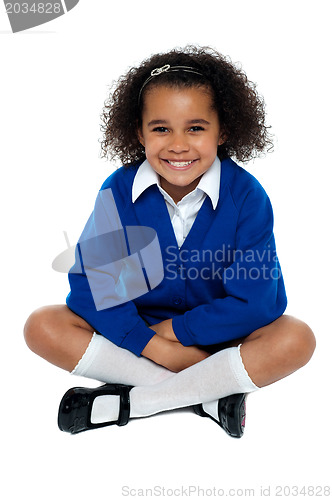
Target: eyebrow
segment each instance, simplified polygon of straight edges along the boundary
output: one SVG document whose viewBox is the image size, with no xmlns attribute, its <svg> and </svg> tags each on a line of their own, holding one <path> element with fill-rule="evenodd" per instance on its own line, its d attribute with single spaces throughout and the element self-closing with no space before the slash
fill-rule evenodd
<svg viewBox="0 0 332 500">
<path fill-rule="evenodd" d="M 188 125 L 199 124 L 205 125 L 209 125 L 211 123 L 206 120 L 202 119 L 195 119 L 191 120 L 189 120 L 185 123 Z M 168 121 L 166 120 L 161 119 L 157 119 L 155 120 L 151 120 L 148 124 L 148 126 L 160 125 L 164 125 L 168 123 Z"/>
<path fill-rule="evenodd" d="M 165 120 L 157 119 L 155 120 L 151 120 L 148 124 L 148 126 L 151 126 L 159 124 L 167 124 L 167 121 Z"/>
</svg>

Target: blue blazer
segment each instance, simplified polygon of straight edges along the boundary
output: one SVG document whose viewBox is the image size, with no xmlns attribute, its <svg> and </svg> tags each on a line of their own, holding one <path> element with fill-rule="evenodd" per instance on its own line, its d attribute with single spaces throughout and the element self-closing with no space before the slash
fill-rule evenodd
<svg viewBox="0 0 332 500">
<path fill-rule="evenodd" d="M 95 330 L 117 345 L 139 355 L 155 333 L 148 326 L 173 317 L 173 329 L 179 341 L 185 346 L 194 345 L 207 346 L 247 336 L 255 330 L 270 323 L 283 314 L 287 303 L 284 283 L 276 251 L 273 229 L 273 214 L 270 200 L 261 185 L 253 176 L 230 159 L 221 161 L 221 175 L 219 201 L 215 211 L 209 197 L 206 198 L 182 247 L 178 247 L 165 201 L 156 185 L 151 186 L 132 204 L 132 184 L 139 165 L 118 169 L 104 182 L 99 193 L 94 210 L 86 225 L 76 249 L 76 263 L 68 274 L 71 290 L 67 298 L 67 305 L 74 312 L 86 320 Z M 156 263 L 161 262 L 162 274 L 152 287 L 148 284 L 145 290 L 120 303 L 109 301 L 117 286 L 109 271 L 103 272 L 106 268 L 100 265 L 102 280 L 95 285 L 89 269 L 99 267 L 96 263 L 87 266 L 85 240 L 92 242 L 94 258 L 109 249 L 113 249 L 111 259 L 120 262 L 128 252 L 121 253 L 119 247 L 128 245 L 126 229 L 137 226 L 151 228 L 156 232 L 161 250 L 154 253 Z M 102 200 L 102 195 L 111 191 L 114 206 L 111 210 Z M 115 234 L 122 234 L 123 238 L 115 239 L 106 235 L 106 225 Z M 128 281 L 135 278 L 135 266 L 127 267 Z M 96 299 L 94 288 L 98 288 L 101 306 Z M 143 273 L 149 282 L 145 272 L 146 265 L 140 261 Z"/>
</svg>

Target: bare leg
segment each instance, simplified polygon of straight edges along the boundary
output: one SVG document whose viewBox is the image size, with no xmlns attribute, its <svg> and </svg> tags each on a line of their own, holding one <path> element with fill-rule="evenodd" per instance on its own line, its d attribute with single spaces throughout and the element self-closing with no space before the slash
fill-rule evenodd
<svg viewBox="0 0 332 500">
<path fill-rule="evenodd" d="M 72 372 L 85 352 L 91 340 L 94 330 L 85 320 L 75 314 L 65 305 L 55 305 L 42 307 L 31 314 L 25 325 L 24 332 L 25 339 L 27 344 L 31 350 L 43 358 L 59 367 Z M 175 342 L 155 336 L 153 341 L 159 341 L 163 350 L 168 353 L 169 357 L 181 355 L 181 362 L 183 366 L 190 366 L 206 358 L 208 354 L 193 346 L 185 347 L 179 343 Z M 163 363 L 154 362 L 144 357 L 140 358 L 124 349 L 117 348 L 126 352 L 128 358 L 131 354 L 131 359 L 124 360 L 120 368 L 126 368 L 127 363 L 134 363 L 137 365 L 138 360 L 141 360 L 139 368 L 144 371 L 149 366 L 149 377 L 154 378 L 151 373 L 152 366 L 161 368 L 164 367 Z M 160 369 L 156 379 L 160 379 Z"/>
<path fill-rule="evenodd" d="M 255 331 L 242 341 L 241 353 L 243 362 L 250 377 L 257 386 L 262 387 L 270 384 L 285 377 L 298 369 L 309 361 L 315 349 L 315 338 L 311 330 L 305 323 L 290 316 L 284 315 L 268 325 Z M 32 313 L 25 324 L 24 333 L 27 344 L 32 351 L 59 367 L 69 371 L 73 370 L 85 352 L 91 340 L 94 329 L 84 320 L 75 314 L 65 305 L 56 305 L 43 307 Z M 235 341 L 229 345 L 237 345 L 241 341 Z"/>
<path fill-rule="evenodd" d="M 246 338 L 233 343 L 233 347 L 223 349 L 204 360 L 192 366 L 157 384 L 146 387 L 135 387 L 131 393 L 132 409 L 132 416 L 145 416 L 169 409 L 185 406 L 196 405 L 198 400 L 216 407 L 219 399 L 233 394 L 251 392 L 256 386 L 263 387 L 283 378 L 305 365 L 312 356 L 315 346 L 315 338 L 310 328 L 304 323 L 289 316 L 282 316 L 272 323 L 254 332 Z M 240 359 L 236 346 L 242 342 Z"/>
<path fill-rule="evenodd" d="M 262 387 L 277 381 L 289 375 L 306 364 L 310 359 L 315 349 L 315 338 L 313 333 L 309 326 L 294 317 L 283 315 L 272 323 L 255 331 L 243 340 L 241 350 L 242 359 L 246 369 L 250 377 L 257 386 Z"/>
<path fill-rule="evenodd" d="M 24 334 L 26 342 L 31 350 L 43 358 L 55 365 L 70 372 L 74 369 L 86 350 L 91 340 L 94 330 L 85 320 L 75 314 L 65 305 L 55 305 L 41 308 L 31 314 L 26 323 L 24 329 Z"/>
<path fill-rule="evenodd" d="M 92 341 L 93 331 L 92 327 L 81 318 L 75 314 L 65 305 L 44 307 L 37 310 L 27 320 L 24 331 L 26 341 L 31 350 L 53 364 L 71 372 L 77 366 L 75 374 L 83 376 L 106 383 L 119 383 L 129 385 L 149 385 L 160 381 L 173 375 L 172 372 L 148 359 L 143 357 L 139 357 L 127 350 L 117 346 L 99 334 Z M 83 363 L 78 364 L 85 352 L 87 357 Z M 86 349 L 91 344 L 90 349 Z"/>
<path fill-rule="evenodd" d="M 230 394 L 250 391 L 237 383 L 239 373 L 244 370 L 239 366 L 240 371 L 235 378 L 231 376 L 230 381 L 226 383 L 227 375 L 232 373 L 229 362 L 230 349 L 226 349 L 196 364 L 176 374 L 169 372 L 161 377 L 162 381 L 150 381 L 150 385 L 142 384 L 134 387 L 131 392 L 131 416 L 145 416 L 165 410 L 205 402 L 209 403 Z M 243 340 L 241 350 L 242 360 L 251 380 L 259 387 L 268 385 L 290 374 L 308 362 L 315 348 L 315 340 L 311 329 L 301 321 L 288 316 L 282 316 L 269 325 L 257 330 Z M 43 307 L 30 316 L 25 326 L 25 339 L 31 350 L 52 363 L 71 372 L 85 353 L 93 334 L 93 329 L 84 320 L 73 313 L 64 305 Z M 145 358 L 139 358 L 127 352 L 141 362 L 149 362 L 160 369 L 165 370 Z M 110 417 L 104 421 L 115 420 Z M 117 378 L 119 370 L 115 369 Z M 240 343 L 240 339 L 233 344 Z"/>
</svg>

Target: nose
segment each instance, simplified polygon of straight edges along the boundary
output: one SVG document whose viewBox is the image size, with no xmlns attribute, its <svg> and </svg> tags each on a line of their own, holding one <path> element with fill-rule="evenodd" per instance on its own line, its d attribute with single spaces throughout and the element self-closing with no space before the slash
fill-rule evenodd
<svg viewBox="0 0 332 500">
<path fill-rule="evenodd" d="M 168 147 L 169 152 L 174 152 L 178 154 L 180 153 L 189 151 L 190 147 L 189 142 L 188 144 L 188 139 L 185 135 L 185 134 L 178 133 L 176 134 L 172 134 Z"/>
</svg>

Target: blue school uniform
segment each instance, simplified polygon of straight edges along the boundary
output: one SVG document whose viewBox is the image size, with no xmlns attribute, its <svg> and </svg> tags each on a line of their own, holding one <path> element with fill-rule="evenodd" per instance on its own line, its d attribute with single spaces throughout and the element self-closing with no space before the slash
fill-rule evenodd
<svg viewBox="0 0 332 500">
<path fill-rule="evenodd" d="M 86 320 L 95 330 L 117 345 L 139 355 L 155 333 L 147 326 L 171 318 L 174 332 L 179 341 L 186 346 L 192 345 L 207 346 L 245 337 L 257 329 L 270 323 L 284 313 L 287 302 L 283 278 L 276 251 L 273 229 L 273 214 L 270 200 L 261 185 L 253 176 L 230 159 L 221 161 L 219 200 L 214 210 L 210 198 L 206 197 L 188 234 L 179 249 L 164 198 L 155 184 L 148 187 L 133 204 L 132 199 L 132 186 L 139 165 L 118 169 L 103 183 L 93 212 L 87 223 L 76 249 L 76 262 L 69 274 L 69 279 L 71 290 L 67 298 L 67 306 L 74 312 Z M 106 247 L 112 248 L 111 259 L 120 263 L 129 252 L 123 252 L 119 247 L 128 246 L 128 230 L 136 227 L 149 228 L 157 234 L 159 244 L 154 254 L 149 253 L 149 259 L 135 259 L 140 263 L 147 282 L 146 292 L 129 294 L 135 287 L 135 275 L 140 273 L 132 258 L 126 268 L 128 281 L 126 301 L 112 302 L 111 297 L 118 296 L 119 281 L 114 280 L 108 266 L 97 264 L 96 254 L 104 254 Z M 103 197 L 108 192 L 112 193 L 113 210 L 108 209 Z M 160 277 L 151 286 L 150 273 L 151 262 L 155 263 L 155 275 Z M 120 240 L 111 236 L 110 233 L 124 236 Z M 158 274 L 159 263 L 163 272 Z M 86 259 L 87 253 L 94 255 Z"/>
</svg>

